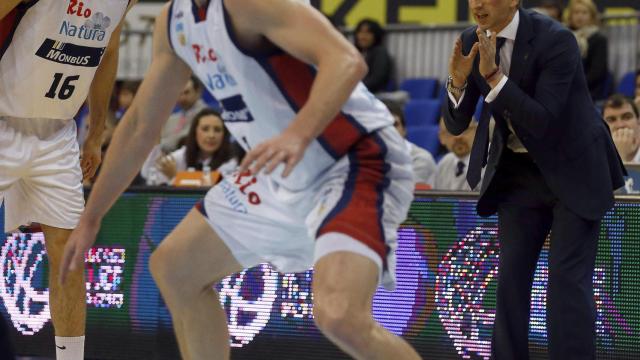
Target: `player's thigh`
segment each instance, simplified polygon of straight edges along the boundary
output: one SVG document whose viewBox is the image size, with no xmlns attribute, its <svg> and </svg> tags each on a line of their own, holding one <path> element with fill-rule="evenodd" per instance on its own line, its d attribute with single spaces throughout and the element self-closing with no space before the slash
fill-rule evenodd
<svg viewBox="0 0 640 360">
<path fill-rule="evenodd" d="M 19 143 L 19 138 L 14 129 L 7 125 L 7 121 L 0 116 L 0 205 L 2 204 L 6 191 L 10 188 L 12 184 L 19 180 L 23 168 L 29 157 L 28 148 L 28 144 Z"/>
<path fill-rule="evenodd" d="M 238 262 L 227 246 L 216 233 L 198 210 L 194 208 L 187 215 L 163 241 L 153 253 L 150 260 L 150 267 L 157 281 L 166 282 L 170 285 L 181 288 L 206 287 L 233 273 L 243 270 L 243 268 Z"/>
<path fill-rule="evenodd" d="M 356 253 L 345 251 L 331 253 L 319 259 L 314 266 L 314 279 L 313 283 L 314 301 L 314 311 L 318 310 L 319 315 L 338 319 L 359 314 L 370 316 L 373 297 L 378 285 L 379 275 L 379 267 L 372 259 Z"/>
</svg>

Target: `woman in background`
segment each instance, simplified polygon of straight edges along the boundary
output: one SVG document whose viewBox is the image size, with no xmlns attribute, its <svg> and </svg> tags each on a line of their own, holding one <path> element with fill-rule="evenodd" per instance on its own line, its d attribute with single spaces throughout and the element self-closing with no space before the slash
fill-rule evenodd
<svg viewBox="0 0 640 360">
<path fill-rule="evenodd" d="M 565 13 L 565 23 L 573 32 L 577 39 L 582 57 L 584 70 L 591 95 L 594 100 L 600 100 L 608 97 L 606 86 L 608 74 L 608 39 L 600 32 L 599 23 L 599 14 L 596 6 L 592 0 L 570 0 Z"/>
<path fill-rule="evenodd" d="M 185 140 L 185 145 L 165 156 L 161 152 L 160 147 L 156 146 L 144 164 L 142 170 L 142 176 L 146 179 L 147 185 L 158 185 L 171 184 L 177 173 L 192 168 L 199 171 L 208 166 L 212 171 L 227 172 L 233 170 L 237 165 L 239 160 L 230 139 L 230 135 L 223 122 L 220 113 L 210 108 L 205 108 L 196 115 Z"/>
<path fill-rule="evenodd" d="M 368 65 L 369 71 L 362 81 L 372 93 L 377 93 L 385 90 L 391 79 L 392 71 L 392 59 L 383 43 L 385 32 L 379 23 L 370 19 L 363 19 L 357 25 L 355 29 L 355 46 L 360 52 Z"/>
</svg>

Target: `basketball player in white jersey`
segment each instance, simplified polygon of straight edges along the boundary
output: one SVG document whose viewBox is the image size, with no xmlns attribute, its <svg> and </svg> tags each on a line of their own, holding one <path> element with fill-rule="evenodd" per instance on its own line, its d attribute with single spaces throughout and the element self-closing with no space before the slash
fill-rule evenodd
<svg viewBox="0 0 640 360">
<path fill-rule="evenodd" d="M 222 104 L 225 124 L 248 153 L 239 171 L 225 175 L 160 245 L 150 259 L 150 269 L 171 312 L 182 356 L 186 359 L 228 359 L 230 349 L 226 318 L 213 285 L 224 277 L 265 261 L 283 272 L 303 271 L 314 264 L 314 318 L 319 329 L 345 352 L 358 359 L 420 359 L 408 343 L 379 326 L 372 317 L 372 299 L 379 282 L 391 289 L 394 285 L 396 229 L 406 216 L 414 191 L 410 158 L 386 108 L 359 82 L 368 69 L 358 53 L 314 8 L 292 0 L 175 0 L 164 8 L 155 25 L 153 62 L 134 101 L 114 135 L 101 172 L 79 224 L 66 247 L 62 275 L 79 267 L 85 252 L 94 241 L 102 218 L 137 172 L 158 137 L 163 124 L 184 84 L 193 72 Z"/>
<path fill-rule="evenodd" d="M 58 271 L 67 239 L 78 220 L 84 205 L 81 179 L 92 177 L 101 161 L 101 143 L 107 109 L 116 75 L 121 21 L 129 4 L 129 0 L 2 0 L 0 4 L 0 202 L 5 201 L 5 232 L 36 221 L 42 225 L 50 267 L 49 274 L 49 305 L 56 336 L 55 340 L 57 359 L 83 359 L 86 309 L 86 292 L 82 266 L 70 274 L 64 286 L 58 283 Z M 81 161 L 73 117 L 87 97 L 89 101 L 91 123 L 88 137 L 83 146 Z"/>
</svg>

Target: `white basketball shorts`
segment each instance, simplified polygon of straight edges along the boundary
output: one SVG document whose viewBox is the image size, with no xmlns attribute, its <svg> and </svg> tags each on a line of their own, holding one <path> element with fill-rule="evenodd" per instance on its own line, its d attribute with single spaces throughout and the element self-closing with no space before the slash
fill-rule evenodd
<svg viewBox="0 0 640 360">
<path fill-rule="evenodd" d="M 79 147 L 77 141 L 76 126 L 74 120 L 26 119 L 0 117 L 0 204 L 4 199 L 5 213 L 5 233 L 22 225 L 27 225 L 34 222 L 65 229 L 74 229 L 84 207 L 82 176 L 79 159 Z"/>
<path fill-rule="evenodd" d="M 280 186 L 268 176 L 261 173 L 256 176 L 236 172 L 223 177 L 221 181 L 209 191 L 202 202 L 195 206 L 203 213 L 214 230 L 227 245 L 240 264 L 248 268 L 266 261 L 282 272 L 299 272 L 307 270 L 320 258 L 333 252 L 346 251 L 357 253 L 371 259 L 379 266 L 381 283 L 390 290 L 395 286 L 395 251 L 397 240 L 397 228 L 405 219 L 412 200 L 414 187 L 411 160 L 403 140 L 394 128 L 390 127 L 365 136 L 306 190 L 293 192 Z"/>
</svg>

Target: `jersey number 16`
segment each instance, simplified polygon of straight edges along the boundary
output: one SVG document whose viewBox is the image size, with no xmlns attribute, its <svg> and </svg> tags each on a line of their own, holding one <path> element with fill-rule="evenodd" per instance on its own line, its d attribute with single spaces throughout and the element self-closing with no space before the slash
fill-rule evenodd
<svg viewBox="0 0 640 360">
<path fill-rule="evenodd" d="M 44 96 L 48 98 L 55 99 L 57 92 L 57 97 L 62 100 L 69 99 L 73 94 L 76 86 L 71 83 L 79 79 L 80 75 L 75 75 L 69 76 L 65 78 L 61 85 L 60 84 L 63 77 L 63 73 L 55 73 L 54 76 L 53 82 L 49 90 Z"/>
</svg>

